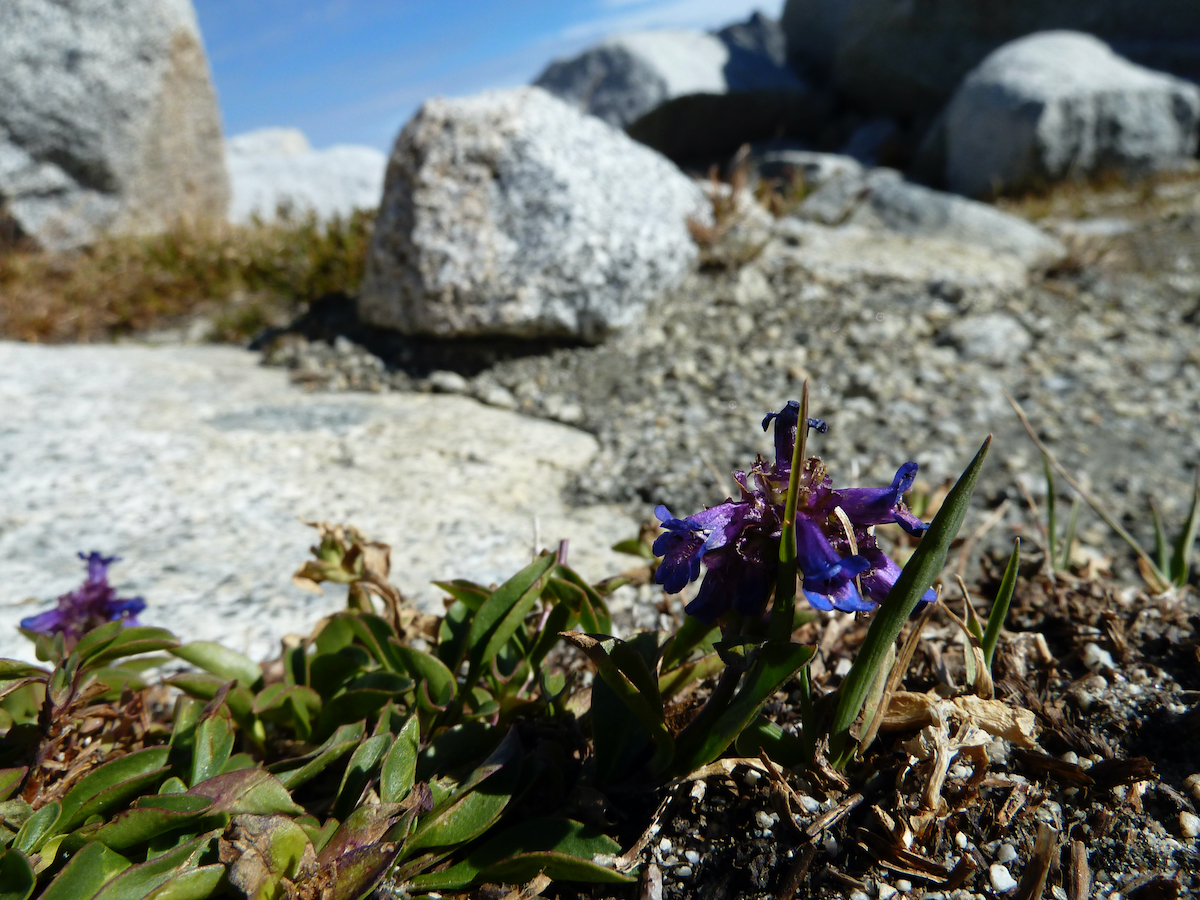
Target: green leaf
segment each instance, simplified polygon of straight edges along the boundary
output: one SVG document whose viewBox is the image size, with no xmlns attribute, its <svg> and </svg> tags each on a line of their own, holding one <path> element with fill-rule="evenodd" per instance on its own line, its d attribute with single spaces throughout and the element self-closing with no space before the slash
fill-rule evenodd
<svg viewBox="0 0 1200 900">
<path fill-rule="evenodd" d="M 233 815 L 240 814 L 260 815 L 283 814 L 303 814 L 304 810 L 293 802 L 284 784 L 264 769 L 255 768 L 238 770 L 215 776 L 191 788 L 187 793 L 194 796 L 207 797 L 213 801 L 212 813 L 223 812 Z"/>
<path fill-rule="evenodd" d="M 45 669 L 22 661 L 4 658 L 0 658 L 0 681 L 4 681 L 35 676 L 47 676 L 51 674 Z"/>
<path fill-rule="evenodd" d="M 100 841 L 112 849 L 120 851 L 148 841 L 153 837 L 173 830 L 202 817 L 212 809 L 213 801 L 206 797 L 184 794 L 162 794 L 142 797 L 128 810 L 117 815 L 109 822 L 88 835 L 88 840 Z"/>
<path fill-rule="evenodd" d="M 1014 539 L 1014 548 L 1007 566 L 995 601 L 989 614 L 986 630 L 981 639 L 981 647 L 986 665 L 991 669 L 995 648 L 1014 593 L 1020 562 L 1020 537 Z"/>
<path fill-rule="evenodd" d="M 173 648 L 172 652 L 175 656 L 227 681 L 235 680 L 243 687 L 252 689 L 262 681 L 262 669 L 245 655 L 217 643 L 205 641 L 197 641 Z"/>
<path fill-rule="evenodd" d="M 386 705 L 395 699 L 395 695 L 390 690 L 346 690 L 325 702 L 313 728 L 313 740 L 324 740 L 331 734 L 340 729 L 376 716 Z"/>
<path fill-rule="evenodd" d="M 214 895 L 226 873 L 226 868 L 223 864 L 217 863 L 184 871 L 146 896 L 146 900 L 205 900 Z"/>
<path fill-rule="evenodd" d="M 429 698 L 438 706 L 445 707 L 455 698 L 457 687 L 453 673 L 435 656 L 413 648 L 397 644 L 393 647 L 393 651 L 403 666 L 418 682 L 424 680 L 429 686 Z"/>
<path fill-rule="evenodd" d="M 73 651 L 82 663 L 86 661 L 112 643 L 125 627 L 124 620 L 115 620 L 106 623 L 87 632 L 78 642 Z"/>
<path fill-rule="evenodd" d="M 358 745 L 365 733 L 365 726 L 361 721 L 355 724 L 342 726 L 311 754 L 298 760 L 286 760 L 271 767 L 271 771 L 276 774 L 279 780 L 288 790 L 292 790 L 314 777 L 326 768 L 351 751 Z M 294 766 L 284 771 L 282 766 Z"/>
<path fill-rule="evenodd" d="M 23 766 L 15 768 L 0 769 L 0 801 L 8 800 L 19 787 L 28 771 L 28 766 Z"/>
<path fill-rule="evenodd" d="M 814 647 L 787 642 L 766 641 L 760 648 L 736 695 L 710 728 L 686 741 L 681 737 L 673 771 L 684 774 L 716 760 L 759 714 L 764 703 L 785 683 L 810 661 L 816 652 Z"/>
<path fill-rule="evenodd" d="M 514 634 L 546 586 L 556 562 L 556 555 L 547 553 L 539 557 L 502 585 L 482 604 L 473 618 L 468 636 L 469 654 L 472 669 L 477 671 L 479 667 L 487 663 Z"/>
<path fill-rule="evenodd" d="M 396 637 L 394 629 L 381 617 L 368 613 L 355 611 L 341 613 L 336 617 L 344 621 L 375 659 L 377 663 L 392 672 L 404 671 L 402 663 L 393 650 L 395 646 L 390 639 Z"/>
<path fill-rule="evenodd" d="M 583 604 L 579 612 L 581 626 L 585 632 L 596 634 L 610 634 L 612 630 L 612 619 L 605 599 L 598 591 L 569 566 L 559 566 L 555 574 L 579 589 L 583 595 Z"/>
<path fill-rule="evenodd" d="M 165 683 L 178 688 L 186 694 L 210 702 L 229 681 L 208 673 L 185 673 L 168 678 Z M 240 685 L 236 685 L 225 695 L 225 703 L 233 717 L 243 731 L 249 732 L 253 731 L 254 719 L 252 711 L 254 696 L 248 689 Z"/>
<path fill-rule="evenodd" d="M 320 713 L 323 702 L 320 695 L 314 690 L 308 687 L 294 685 L 290 686 L 278 681 L 266 687 L 254 697 L 251 709 L 255 715 L 263 716 L 268 713 L 288 708 L 289 703 L 297 704 L 312 714 Z"/>
<path fill-rule="evenodd" d="M 457 671 L 466 657 L 468 647 L 467 642 L 471 625 L 472 611 L 465 603 L 457 600 L 450 605 L 442 619 L 439 629 L 437 653 L 442 662 L 453 671 Z"/>
<path fill-rule="evenodd" d="M 212 841 L 213 835 L 202 835 L 148 861 L 126 868 L 109 881 L 102 889 L 95 894 L 93 900 L 143 900 L 160 887 L 179 877 L 185 870 L 193 868 L 196 862 Z"/>
<path fill-rule="evenodd" d="M 670 699 L 694 682 L 716 675 L 726 666 L 719 654 L 714 652 L 695 660 L 682 664 L 663 674 L 658 679 L 659 691 L 664 700 Z"/>
<path fill-rule="evenodd" d="M 190 784 L 195 785 L 222 772 L 232 752 L 235 739 L 234 727 L 227 717 L 215 713 L 199 723 L 195 729 Z"/>
<path fill-rule="evenodd" d="M 69 860 L 64 868 L 37 900 L 93 900 L 108 881 L 130 867 L 130 862 L 101 843 L 92 842 L 87 844 Z"/>
<path fill-rule="evenodd" d="M 964 520 L 991 441 L 990 434 L 951 490 L 889 593 L 880 606 L 849 672 L 837 691 L 835 709 L 829 732 L 830 758 L 836 766 L 844 766 L 855 753 L 850 729 L 862 709 L 867 695 L 885 658 L 909 616 L 942 570 L 950 547 Z"/>
<path fill-rule="evenodd" d="M 86 660 L 86 667 L 90 670 L 103 666 L 113 660 L 144 653 L 156 652 L 162 650 L 172 650 L 178 646 L 178 641 L 173 633 L 165 629 L 147 626 L 130 626 L 122 629 L 117 636 L 102 649 Z"/>
<path fill-rule="evenodd" d="M 594 862 L 597 857 L 612 857 L 620 854 L 620 845 L 599 831 L 572 820 L 560 818 L 543 818 L 528 821 L 503 831 L 469 854 L 465 860 L 445 870 L 415 876 L 408 881 L 410 889 L 429 891 L 456 891 L 481 883 L 521 883 L 531 881 L 540 871 L 555 880 L 601 883 L 633 883 L 635 878 Z"/>
<path fill-rule="evenodd" d="M 62 832 L 69 832 L 92 815 L 105 812 L 141 794 L 148 788 L 159 783 L 167 772 L 166 764 L 170 747 L 155 747 L 134 752 L 103 764 L 85 775 L 61 800 L 61 815 L 56 827 Z"/>
<path fill-rule="evenodd" d="M 1175 584 L 1182 587 L 1187 584 L 1190 573 L 1192 555 L 1200 523 L 1200 472 L 1197 472 L 1189 514 L 1175 544 L 1171 559 L 1170 577 Z"/>
<path fill-rule="evenodd" d="M 706 624 L 691 616 L 686 616 L 683 623 L 664 647 L 660 671 L 667 672 L 683 663 L 696 648 L 704 648 L 702 652 L 706 655 L 712 652 L 713 643 L 720 639 L 720 628 L 714 624 Z"/>
<path fill-rule="evenodd" d="M 448 775 L 468 765 L 474 765 L 484 757 L 494 751 L 503 736 L 502 732 L 494 726 L 480 721 L 474 721 L 455 726 L 437 734 L 418 756 L 416 781 L 431 781 L 439 775 Z"/>
<path fill-rule="evenodd" d="M 784 768 L 794 768 L 803 766 L 805 762 L 805 752 L 801 740 L 794 735 L 785 731 L 777 724 L 760 715 L 737 736 L 735 743 L 737 755 L 744 758 L 758 758 L 760 751 L 766 751 L 770 759 Z"/>
<path fill-rule="evenodd" d="M 1155 561 L 1160 571 L 1165 573 L 1170 571 L 1171 566 L 1170 553 L 1164 527 L 1157 503 L 1151 497 L 1149 503 L 1155 535 Z"/>
<path fill-rule="evenodd" d="M 436 586 L 441 588 L 457 601 L 463 604 L 472 612 L 477 612 L 492 594 L 490 590 L 473 582 L 460 579 L 450 581 L 437 581 L 431 582 Z"/>
<path fill-rule="evenodd" d="M 540 671 L 541 666 L 547 654 L 559 641 L 559 633 L 563 631 L 572 630 L 577 622 L 577 617 L 570 608 L 563 604 L 558 604 L 550 610 L 540 632 L 536 637 L 527 657 L 529 665 L 535 672 Z"/>
<path fill-rule="evenodd" d="M 519 780 L 521 770 L 520 740 L 514 728 L 510 732 L 495 752 L 447 803 L 421 820 L 405 844 L 403 854 L 407 856 L 422 848 L 454 847 L 472 840 L 482 834 L 497 821 L 510 800 Z"/>
<path fill-rule="evenodd" d="M 564 633 L 565 638 L 587 654 L 596 666 L 599 676 L 650 733 L 655 743 L 656 751 L 651 767 L 659 771 L 670 763 L 675 751 L 674 739 L 667 728 L 657 680 L 641 655 L 631 646 L 615 638 L 597 639 L 605 636 Z"/>
<path fill-rule="evenodd" d="M 383 762 L 394 741 L 392 734 L 384 733 L 367 738 L 356 748 L 346 768 L 332 813 L 335 818 L 341 820 L 350 814 L 357 805 L 364 790 L 371 781 Z"/>
<path fill-rule="evenodd" d="M 27 900 L 31 896 L 36 885 L 36 879 L 30 862 L 22 852 L 14 849 L 0 850 L 0 900 Z"/>
<path fill-rule="evenodd" d="M 383 803 L 400 803 L 406 798 L 415 783 L 417 759 L 420 741 L 419 724 L 417 716 L 410 716 L 384 758 L 380 782 L 380 798 Z"/>
</svg>

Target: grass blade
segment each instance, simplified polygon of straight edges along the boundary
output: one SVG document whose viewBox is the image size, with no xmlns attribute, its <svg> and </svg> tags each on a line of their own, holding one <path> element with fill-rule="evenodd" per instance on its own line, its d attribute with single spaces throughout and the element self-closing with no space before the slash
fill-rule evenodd
<svg viewBox="0 0 1200 900">
<path fill-rule="evenodd" d="M 1192 502 L 1187 520 L 1176 542 L 1171 560 L 1170 573 L 1172 581 L 1177 585 L 1182 586 L 1186 584 L 1189 577 L 1192 554 L 1200 521 L 1200 471 L 1198 471 L 1194 486 Z"/>
<path fill-rule="evenodd" d="M 987 626 L 981 641 L 981 646 L 985 661 L 990 671 L 998 638 L 1009 608 L 1014 591 L 1020 562 L 1020 537 L 1014 540 L 1014 548 L 1007 566 L 995 601 L 987 621 Z"/>
</svg>

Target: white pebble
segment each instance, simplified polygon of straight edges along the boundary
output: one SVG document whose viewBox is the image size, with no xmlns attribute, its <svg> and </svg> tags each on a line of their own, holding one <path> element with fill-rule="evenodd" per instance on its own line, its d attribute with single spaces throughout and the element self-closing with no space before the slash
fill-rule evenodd
<svg viewBox="0 0 1200 900">
<path fill-rule="evenodd" d="M 828 856 L 835 857 L 838 855 L 839 849 L 836 839 L 831 835 L 827 835 L 823 842 L 823 848 Z"/>
<path fill-rule="evenodd" d="M 778 819 L 777 815 L 773 813 L 769 813 L 760 810 L 755 813 L 755 820 L 760 830 L 766 831 L 770 830 L 773 825 L 777 823 Z"/>
<path fill-rule="evenodd" d="M 999 893 L 1005 893 L 1014 889 L 1019 885 L 1006 867 L 998 863 L 990 865 L 989 870 L 990 881 L 994 890 Z"/>
<path fill-rule="evenodd" d="M 754 769 L 748 769 L 745 773 L 743 779 L 745 784 L 752 787 L 757 784 L 761 777 L 761 773 Z"/>
<path fill-rule="evenodd" d="M 1110 653 L 1094 643 L 1089 642 L 1084 647 L 1081 660 L 1088 669 L 1094 671 L 1101 669 L 1115 670 L 1116 666 Z"/>
<path fill-rule="evenodd" d="M 685 865 L 679 867 L 674 870 L 674 875 L 679 878 L 687 878 L 692 876 L 694 870 L 689 866 Z"/>
<path fill-rule="evenodd" d="M 684 856 L 688 863 L 695 866 L 700 860 L 700 854 L 694 850 L 689 850 L 684 853 Z"/>
<path fill-rule="evenodd" d="M 877 892 L 878 900 L 888 900 L 897 894 L 897 888 L 894 887 L 886 883 L 880 882 L 877 886 Z"/>
<path fill-rule="evenodd" d="M 965 849 L 968 844 L 968 839 L 966 834 L 962 832 L 956 832 L 954 839 L 956 844 L 959 849 Z"/>
<path fill-rule="evenodd" d="M 849 896 L 849 900 L 870 900 L 869 895 L 862 891 L 857 890 L 852 892 Z"/>
<path fill-rule="evenodd" d="M 814 814 L 820 811 L 821 805 L 817 799 L 808 795 L 800 795 L 800 804 L 807 813 Z"/>
<path fill-rule="evenodd" d="M 1191 838 L 1200 836 L 1200 816 L 1185 810 L 1180 812 L 1179 816 L 1181 831 L 1184 837 Z"/>
<path fill-rule="evenodd" d="M 1062 755 L 1061 759 L 1068 764 L 1077 765 L 1079 762 L 1078 754 L 1073 751 L 1067 751 Z"/>
<path fill-rule="evenodd" d="M 670 839 L 665 836 L 660 842 L 658 849 L 664 853 L 669 853 L 672 849 L 672 843 Z"/>
<path fill-rule="evenodd" d="M 911 891 L 913 887 L 912 883 L 909 880 L 901 879 L 896 882 L 896 888 L 899 892 L 906 893 Z"/>
<path fill-rule="evenodd" d="M 1010 844 L 1006 843 L 1001 845 L 997 853 L 997 859 L 999 863 L 1006 864 L 1017 859 L 1017 854 L 1015 848 Z"/>
</svg>

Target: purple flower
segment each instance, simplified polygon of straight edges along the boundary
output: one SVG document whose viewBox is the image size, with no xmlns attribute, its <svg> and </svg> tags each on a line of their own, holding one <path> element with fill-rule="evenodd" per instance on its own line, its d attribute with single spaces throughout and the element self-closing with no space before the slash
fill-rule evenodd
<svg viewBox="0 0 1200 900">
<path fill-rule="evenodd" d="M 22 630 L 48 635 L 63 633 L 69 650 L 87 632 L 109 621 L 121 620 L 127 625 L 137 625 L 136 615 L 146 607 L 142 597 L 118 599 L 115 591 L 107 582 L 107 568 L 119 557 L 105 557 L 94 551 L 87 555 L 78 554 L 87 564 L 87 576 L 80 588 L 59 597 L 55 608 L 40 614 L 23 619 L 19 626 Z"/>
<path fill-rule="evenodd" d="M 734 473 L 742 495 L 682 520 L 674 518 L 663 505 L 654 510 L 665 529 L 652 548 L 662 559 L 655 577 L 668 593 L 677 593 L 700 576 L 701 562 L 707 570 L 697 596 L 685 611 L 704 622 L 712 622 L 731 610 L 743 616 L 761 615 L 775 584 L 785 502 L 798 427 L 800 404 L 791 400 L 780 412 L 768 414 L 763 421 L 764 430 L 774 421 L 775 462 L 770 464 L 760 458 L 749 472 Z M 820 610 L 872 611 L 890 590 L 902 570 L 878 548 L 871 526 L 895 522 L 916 536 L 927 528 L 903 503 L 902 496 L 914 480 L 918 465 L 911 462 L 901 467 L 890 487 L 833 489 L 822 460 L 809 457 L 800 476 L 796 526 L 797 564 L 803 578 L 802 591 L 810 604 Z M 806 427 L 824 434 L 828 428 L 821 419 L 807 419 Z M 922 601 L 934 600 L 934 592 L 928 591 Z"/>
</svg>

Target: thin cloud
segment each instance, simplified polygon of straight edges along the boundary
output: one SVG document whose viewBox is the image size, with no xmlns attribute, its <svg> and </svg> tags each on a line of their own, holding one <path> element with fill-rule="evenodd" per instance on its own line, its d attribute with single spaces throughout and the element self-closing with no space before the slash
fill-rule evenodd
<svg viewBox="0 0 1200 900">
<path fill-rule="evenodd" d="M 778 0 L 681 0 L 601 0 L 601 8 L 617 10 L 567 27 L 558 33 L 561 41 L 575 43 L 594 40 L 625 32 L 672 28 L 714 28 L 745 19 L 757 9 L 777 17 L 782 6 Z"/>
</svg>

